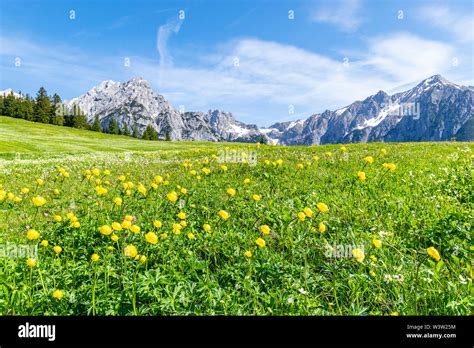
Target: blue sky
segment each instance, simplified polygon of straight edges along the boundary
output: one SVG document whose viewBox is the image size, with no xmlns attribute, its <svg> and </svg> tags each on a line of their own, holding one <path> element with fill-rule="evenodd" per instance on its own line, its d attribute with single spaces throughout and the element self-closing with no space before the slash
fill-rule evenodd
<svg viewBox="0 0 474 348">
<path fill-rule="evenodd" d="M 125 81 L 135 76 L 141 76 L 147 80 L 177 108 L 181 106 L 187 111 L 206 111 L 211 108 L 232 111 L 238 120 L 259 125 L 269 125 L 274 122 L 305 118 L 314 113 L 339 108 L 381 90 L 391 93 L 408 88 L 425 78 L 438 73 L 456 83 L 473 85 L 473 6 L 471 1 L 357 0 L 337 1 L 262 0 L 116 1 L 49 1 L 21 1 L 3 0 L 0 4 L 0 89 L 10 88 L 34 95 L 41 85 L 50 93 L 56 92 L 65 100 L 84 93 L 103 80 Z"/>
</svg>

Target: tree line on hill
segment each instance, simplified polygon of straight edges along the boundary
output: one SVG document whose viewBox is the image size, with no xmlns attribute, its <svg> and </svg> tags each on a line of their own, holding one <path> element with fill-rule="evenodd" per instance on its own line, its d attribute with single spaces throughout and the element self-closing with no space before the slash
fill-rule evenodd
<svg viewBox="0 0 474 348">
<path fill-rule="evenodd" d="M 27 94 L 23 96 L 20 92 L 20 97 L 16 96 L 12 93 L 5 96 L 0 96 L 0 115 L 23 119 L 29 121 L 76 128 L 105 133 L 135 137 L 147 140 L 158 140 L 158 134 L 152 126 L 148 125 L 141 137 L 136 123 L 130 131 L 126 123 L 121 130 L 115 119 L 112 118 L 107 129 L 102 128 L 98 115 L 96 115 L 92 124 L 88 124 L 86 116 L 80 108 L 75 104 L 72 109 L 65 108 L 59 95 L 48 96 L 44 87 L 40 87 L 35 99 Z M 170 140 L 169 134 L 166 134 L 166 140 Z"/>
</svg>

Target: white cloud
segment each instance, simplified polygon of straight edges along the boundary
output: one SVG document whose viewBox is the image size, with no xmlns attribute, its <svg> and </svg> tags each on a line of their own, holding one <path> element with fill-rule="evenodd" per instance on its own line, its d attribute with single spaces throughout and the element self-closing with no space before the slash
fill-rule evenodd
<svg viewBox="0 0 474 348">
<path fill-rule="evenodd" d="M 421 19 L 427 24 L 448 32 L 453 35 L 455 39 L 464 42 L 474 41 L 474 17 L 472 11 L 467 11 L 455 10 L 445 5 L 436 4 L 434 5 L 429 5 L 418 8 L 417 13 L 420 19 Z"/>
<path fill-rule="evenodd" d="M 172 33 L 178 34 L 181 27 L 183 21 L 177 18 L 171 20 L 167 23 L 163 25 L 158 28 L 157 37 L 157 49 L 160 56 L 160 65 L 163 66 L 170 65 L 172 62 L 171 56 L 169 54 L 167 48 L 167 43 L 169 38 Z"/>
<path fill-rule="evenodd" d="M 344 31 L 350 32 L 355 30 L 363 23 L 364 19 L 362 14 L 361 1 L 359 0 L 334 0 L 316 9 L 312 14 L 311 19 L 316 22 L 328 23 L 335 26 Z"/>
</svg>

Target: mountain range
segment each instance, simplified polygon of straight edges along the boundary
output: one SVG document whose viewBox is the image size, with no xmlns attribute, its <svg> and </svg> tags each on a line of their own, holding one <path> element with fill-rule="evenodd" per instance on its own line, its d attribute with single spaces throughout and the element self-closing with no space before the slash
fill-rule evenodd
<svg viewBox="0 0 474 348">
<path fill-rule="evenodd" d="M 464 141 L 474 141 L 474 87 L 457 85 L 437 74 L 422 81 L 412 89 L 391 95 L 381 91 L 362 100 L 333 111 L 329 110 L 310 116 L 306 119 L 276 123 L 266 128 L 246 124 L 235 119 L 231 113 L 218 110 L 210 110 L 206 112 L 179 112 L 161 95 L 155 92 L 149 83 L 140 76 L 125 82 L 104 81 L 86 93 L 63 104 L 68 108 L 78 105 L 88 118 L 88 122 L 92 123 L 97 115 L 103 128 L 107 129 L 113 117 L 122 130 L 126 124 L 129 130 L 136 126 L 141 135 L 149 124 L 158 132 L 158 138 L 176 140 L 256 142 L 261 141 L 284 145 L 309 145 L 335 143 L 372 142 L 440 141 L 454 139 Z"/>
</svg>

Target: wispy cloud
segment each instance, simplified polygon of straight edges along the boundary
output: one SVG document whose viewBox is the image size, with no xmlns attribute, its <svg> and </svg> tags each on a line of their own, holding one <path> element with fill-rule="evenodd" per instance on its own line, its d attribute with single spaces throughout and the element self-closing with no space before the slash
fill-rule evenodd
<svg viewBox="0 0 474 348">
<path fill-rule="evenodd" d="M 470 42 L 474 41 L 474 17 L 472 11 L 470 13 L 465 11 L 458 10 L 451 8 L 444 4 L 433 4 L 419 7 L 417 11 L 418 16 L 427 24 L 450 33 L 451 33 L 454 38 L 462 42 Z"/>
<path fill-rule="evenodd" d="M 362 24 L 364 20 L 361 0 L 335 0 L 326 3 L 313 11 L 311 15 L 311 19 L 316 22 L 328 23 L 337 27 L 343 31 L 350 32 L 354 31 Z"/>
<path fill-rule="evenodd" d="M 168 52 L 167 45 L 168 40 L 172 33 L 177 34 L 181 27 L 183 21 L 178 18 L 173 18 L 163 25 L 158 28 L 157 37 L 157 49 L 160 56 L 160 65 L 162 66 L 171 65 L 172 61 L 171 57 Z"/>
</svg>

